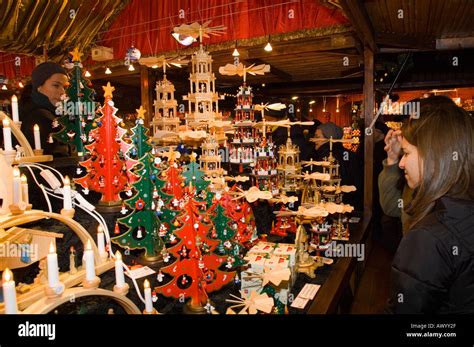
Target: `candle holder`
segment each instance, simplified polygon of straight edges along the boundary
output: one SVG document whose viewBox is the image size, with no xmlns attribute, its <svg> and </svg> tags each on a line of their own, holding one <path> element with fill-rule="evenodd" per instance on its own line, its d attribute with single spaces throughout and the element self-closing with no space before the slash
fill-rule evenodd
<svg viewBox="0 0 474 347">
<path fill-rule="evenodd" d="M 113 290 L 116 293 L 124 296 L 128 294 L 129 290 L 129 285 L 130 284 L 126 283 L 121 287 L 116 286 L 118 285 L 114 285 Z"/>
<path fill-rule="evenodd" d="M 13 163 L 16 156 L 16 150 L 3 150 L 3 155 L 4 153 L 5 160 L 7 163 L 7 164 L 11 166 Z"/>
<path fill-rule="evenodd" d="M 65 289 L 65 287 L 64 283 L 60 282 L 58 282 L 58 284 L 53 288 L 47 285 L 45 286 L 44 291 L 48 299 L 52 299 L 60 297 L 63 293 Z"/>
<path fill-rule="evenodd" d="M 44 150 L 42 149 L 34 149 L 33 151 L 35 155 L 35 156 L 39 156 L 43 155 Z"/>
<path fill-rule="evenodd" d="M 71 219 L 73 218 L 75 213 L 75 209 L 61 209 L 60 214 L 65 217 L 71 218 Z"/>
<path fill-rule="evenodd" d="M 102 262 L 103 263 L 107 261 L 109 257 L 109 254 L 106 252 L 101 252 L 99 255 L 100 258 Z"/>
<path fill-rule="evenodd" d="M 14 204 L 10 204 L 12 205 L 9 205 L 9 209 L 12 215 L 19 215 L 24 214 L 25 210 L 25 208 L 19 205 Z"/>
<path fill-rule="evenodd" d="M 83 288 L 90 289 L 97 289 L 99 286 L 101 281 L 99 277 L 97 276 L 96 276 L 91 280 L 87 280 L 85 277 L 84 280 L 82 282 Z"/>
<path fill-rule="evenodd" d="M 154 308 L 153 308 L 152 312 L 147 312 L 144 308 L 143 313 L 145 315 L 156 315 L 160 313 Z"/>
</svg>

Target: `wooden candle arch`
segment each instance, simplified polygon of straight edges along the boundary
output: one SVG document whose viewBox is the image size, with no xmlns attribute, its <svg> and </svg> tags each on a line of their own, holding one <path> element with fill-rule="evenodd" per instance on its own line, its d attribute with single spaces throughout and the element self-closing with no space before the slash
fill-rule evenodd
<svg viewBox="0 0 474 347">
<path fill-rule="evenodd" d="M 9 120 L 12 133 L 15 137 L 21 147 L 24 149 L 25 157 L 21 157 L 18 161 L 15 158 L 15 163 L 26 162 L 46 162 L 54 160 L 52 155 L 37 155 L 33 149 L 25 136 L 21 130 L 16 123 L 11 120 L 4 112 L 0 111 L 0 123 L 5 119 Z"/>
<path fill-rule="evenodd" d="M 116 301 L 119 305 L 123 307 L 127 314 L 141 314 L 140 309 L 129 299 L 125 296 L 105 289 L 89 289 L 79 288 L 70 288 L 65 290 L 61 297 L 52 300 L 44 297 L 31 305 L 22 312 L 24 314 L 46 314 L 51 312 L 58 307 L 63 304 L 71 301 L 72 298 L 76 299 L 81 297 L 98 296 L 108 297 Z"/>
</svg>

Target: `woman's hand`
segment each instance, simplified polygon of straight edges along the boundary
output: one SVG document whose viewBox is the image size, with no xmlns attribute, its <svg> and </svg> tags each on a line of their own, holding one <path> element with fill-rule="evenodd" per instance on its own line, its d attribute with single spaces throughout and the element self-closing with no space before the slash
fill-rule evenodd
<svg viewBox="0 0 474 347">
<path fill-rule="evenodd" d="M 402 137 L 401 130 L 390 130 L 387 134 L 385 138 L 385 145 L 384 149 L 387 153 L 387 164 L 392 165 L 396 164 L 399 160 L 401 153 L 401 149 Z"/>
</svg>

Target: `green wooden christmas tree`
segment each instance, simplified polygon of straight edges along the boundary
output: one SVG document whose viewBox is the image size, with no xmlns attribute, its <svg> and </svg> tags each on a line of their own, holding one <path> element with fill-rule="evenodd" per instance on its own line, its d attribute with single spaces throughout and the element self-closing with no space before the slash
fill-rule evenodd
<svg viewBox="0 0 474 347">
<path fill-rule="evenodd" d="M 233 269 L 244 264 L 245 263 L 241 255 L 242 246 L 233 239 L 237 231 L 233 229 L 230 224 L 233 223 L 232 219 L 227 216 L 224 207 L 218 203 L 215 208 L 215 215 L 212 219 L 214 226 L 215 236 L 220 242 L 216 250 L 217 255 L 226 256 L 226 261 L 225 268 L 229 269 Z"/>
<path fill-rule="evenodd" d="M 136 194 L 124 202 L 128 207 L 133 210 L 130 215 L 119 219 L 119 223 L 128 227 L 128 230 L 123 234 L 113 238 L 112 241 L 124 248 L 133 249 L 145 249 L 145 258 L 155 258 L 159 257 L 163 248 L 164 244 L 159 236 L 160 222 L 155 211 L 159 211 L 171 197 L 161 192 L 165 184 L 164 180 L 160 179 L 160 171 L 155 165 L 155 159 L 151 152 L 151 147 L 148 142 L 147 129 L 144 128 L 143 121 L 145 111 L 141 106 L 138 110 L 137 124 L 133 129 L 133 147 L 135 147 L 135 151 L 140 157 L 134 173 L 141 178 L 132 184 L 133 188 L 136 190 Z"/>
<path fill-rule="evenodd" d="M 63 128 L 52 136 L 57 140 L 73 147 L 81 157 L 87 150 L 85 146 L 89 142 L 89 133 L 94 127 L 95 121 L 95 103 L 92 96 L 94 92 L 90 87 L 91 83 L 82 76 L 82 66 L 80 60 L 82 55 L 76 47 L 70 54 L 72 55 L 73 68 L 71 74 L 70 85 L 66 91 L 67 99 L 65 103 L 58 107 L 56 112 L 63 116 L 59 118 L 59 122 Z"/>
<path fill-rule="evenodd" d="M 205 201 L 207 208 L 211 208 L 214 197 L 214 195 L 209 189 L 210 181 L 204 180 L 205 173 L 200 169 L 200 165 L 196 161 L 196 154 L 192 153 L 190 156 L 190 163 L 185 166 L 185 170 L 182 175 L 185 179 L 186 186 L 188 186 L 191 182 L 196 191 L 196 201 Z"/>
</svg>

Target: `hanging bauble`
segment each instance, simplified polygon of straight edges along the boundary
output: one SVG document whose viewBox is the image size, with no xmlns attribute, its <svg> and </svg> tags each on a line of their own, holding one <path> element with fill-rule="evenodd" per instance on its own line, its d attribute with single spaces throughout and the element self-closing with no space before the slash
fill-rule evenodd
<svg viewBox="0 0 474 347">
<path fill-rule="evenodd" d="M 137 210 L 142 210 L 144 208 L 145 204 L 145 203 L 141 198 L 137 200 L 135 205 Z"/>
<path fill-rule="evenodd" d="M 127 51 L 126 55 L 125 56 L 125 65 L 130 65 L 128 64 L 136 62 L 141 58 L 141 54 L 140 50 L 139 50 L 133 46 L 131 46 Z"/>
<path fill-rule="evenodd" d="M 114 234 L 120 234 L 120 229 L 118 223 L 116 223 L 114 229 Z"/>
<path fill-rule="evenodd" d="M 187 150 L 184 144 L 178 144 L 177 149 L 178 152 L 182 154 L 185 154 Z"/>
</svg>

